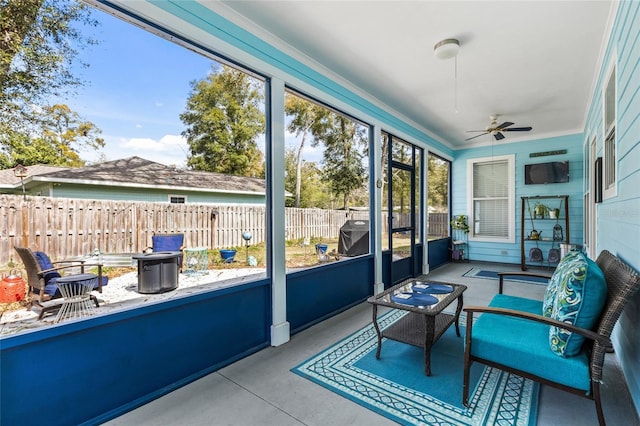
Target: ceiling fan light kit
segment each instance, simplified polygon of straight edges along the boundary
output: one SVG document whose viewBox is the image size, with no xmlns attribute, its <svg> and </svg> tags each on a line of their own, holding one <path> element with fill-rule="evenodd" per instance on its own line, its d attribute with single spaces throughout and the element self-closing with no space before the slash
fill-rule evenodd
<svg viewBox="0 0 640 426">
<path fill-rule="evenodd" d="M 532 127 L 529 126 L 525 127 L 510 127 L 515 123 L 511 122 L 504 122 L 498 126 L 497 121 L 498 114 L 489 116 L 491 121 L 489 126 L 484 130 L 473 130 L 467 132 L 480 132 L 481 134 L 465 139 L 466 141 L 482 136 L 489 134 L 493 136 L 498 141 L 503 139 L 506 137 L 501 132 L 522 131 L 531 131 Z"/>
<path fill-rule="evenodd" d="M 436 58 L 443 59 L 448 59 L 456 56 L 458 53 L 460 47 L 458 39 L 448 38 L 450 39 L 445 39 L 435 44 L 434 49 L 434 54 Z"/>
</svg>

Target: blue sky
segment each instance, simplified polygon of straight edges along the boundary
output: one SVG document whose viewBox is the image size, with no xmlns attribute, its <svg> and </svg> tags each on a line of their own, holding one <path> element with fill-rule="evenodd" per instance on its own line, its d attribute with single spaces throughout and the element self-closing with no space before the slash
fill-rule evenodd
<svg viewBox="0 0 640 426">
<path fill-rule="evenodd" d="M 80 53 L 80 58 L 90 66 L 85 69 L 77 68 L 74 72 L 87 83 L 78 90 L 78 94 L 64 101 L 84 119 L 92 122 L 101 129 L 106 145 L 102 151 L 80 150 L 80 157 L 90 162 L 101 160 L 101 156 L 108 160 L 137 156 L 168 165 L 185 166 L 189 146 L 180 133 L 186 129 L 178 116 L 184 112 L 192 81 L 204 79 L 212 69 L 214 61 L 94 8 L 93 15 L 102 24 L 95 28 L 82 28 L 99 41 L 98 45 L 85 47 Z M 307 142 L 304 151 L 305 161 L 320 161 L 323 149 L 311 147 Z M 295 136 L 287 134 L 287 146 L 297 146 Z M 263 150 L 265 140 L 261 137 L 256 143 Z"/>
<path fill-rule="evenodd" d="M 102 129 L 106 145 L 103 152 L 107 160 L 127 157 L 135 155 L 165 164 L 185 165 L 188 148 L 185 140 L 180 135 L 185 128 L 178 116 L 184 111 L 191 87 L 190 81 L 203 79 L 211 69 L 213 61 L 100 11 L 95 10 L 94 15 L 101 22 L 100 26 L 92 30 L 100 43 L 86 48 L 81 53 L 82 60 L 90 65 L 88 69 L 77 70 L 78 75 L 88 83 L 79 90 L 78 95 L 67 101 L 73 110 Z M 84 160 L 93 161 L 99 160 L 100 152 L 81 151 L 80 155 Z"/>
</svg>

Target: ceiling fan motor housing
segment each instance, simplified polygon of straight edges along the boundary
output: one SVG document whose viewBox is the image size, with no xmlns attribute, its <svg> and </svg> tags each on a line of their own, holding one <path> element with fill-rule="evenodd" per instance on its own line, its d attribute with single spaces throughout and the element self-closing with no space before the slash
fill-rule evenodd
<svg viewBox="0 0 640 426">
<path fill-rule="evenodd" d="M 491 121 L 488 127 L 486 127 L 484 131 L 468 131 L 471 132 L 481 132 L 481 134 L 465 139 L 467 141 L 484 135 L 491 134 L 497 140 L 501 140 L 506 137 L 500 132 L 515 131 L 529 131 L 533 128 L 529 126 L 525 127 L 510 128 L 515 123 L 506 121 L 499 125 L 497 124 L 497 120 L 498 114 L 489 116 Z"/>
</svg>

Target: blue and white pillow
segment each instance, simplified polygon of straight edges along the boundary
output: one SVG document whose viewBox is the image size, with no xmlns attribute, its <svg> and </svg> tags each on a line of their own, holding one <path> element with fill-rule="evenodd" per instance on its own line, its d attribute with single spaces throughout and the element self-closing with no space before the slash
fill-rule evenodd
<svg viewBox="0 0 640 426">
<path fill-rule="evenodd" d="M 569 257 L 564 265 L 562 274 L 559 278 L 551 314 L 551 318 L 586 329 L 591 329 L 596 325 L 606 301 L 607 293 L 607 287 L 603 272 L 598 265 L 581 252 L 575 251 L 576 255 Z M 584 338 L 580 335 L 558 327 L 552 326 L 549 331 L 549 342 L 551 350 L 558 355 L 567 357 L 577 355 L 581 350 Z M 561 263 L 565 262 L 564 257 Z"/>
<path fill-rule="evenodd" d="M 551 318 L 556 297 L 563 278 L 568 276 L 568 274 L 574 266 L 575 259 L 580 256 L 581 252 L 577 250 L 571 250 L 560 261 L 550 279 L 547 287 L 543 301 L 543 306 L 542 315 Z"/>
</svg>

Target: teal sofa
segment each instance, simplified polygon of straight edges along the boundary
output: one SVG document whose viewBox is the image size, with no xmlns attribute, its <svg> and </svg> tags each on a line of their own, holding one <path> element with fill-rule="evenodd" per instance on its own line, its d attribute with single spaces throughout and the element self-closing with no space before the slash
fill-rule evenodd
<svg viewBox="0 0 640 426">
<path fill-rule="evenodd" d="M 611 333 L 626 303 L 640 288 L 640 275 L 617 257 L 605 250 L 598 257 L 595 263 L 589 260 L 592 277 L 583 282 L 602 281 L 601 293 L 596 297 L 600 299 L 590 313 L 594 316 L 587 327 L 581 327 L 579 322 L 572 323 L 565 318 L 552 316 L 550 305 L 562 310 L 562 285 L 556 285 L 563 280 L 562 260 L 551 278 L 544 302 L 503 294 L 503 281 L 506 276 L 524 275 L 545 277 L 545 275 L 527 272 L 500 273 L 499 294 L 495 295 L 488 307 L 466 307 L 467 321 L 465 341 L 463 394 L 463 404 L 468 406 L 469 382 L 469 371 L 472 363 L 477 362 L 500 369 L 594 400 L 599 423 L 605 425 L 600 396 L 600 385 L 602 378 L 605 353 L 612 349 Z M 568 333 L 571 339 L 579 339 L 564 346 L 557 343 L 557 333 Z M 575 293 L 571 288 L 571 304 L 576 300 Z M 566 275 L 575 274 L 575 269 L 568 268 Z M 586 306 L 580 313 L 587 314 Z M 573 354 L 568 348 L 573 344 Z M 591 293 L 601 291 L 594 289 Z"/>
</svg>

